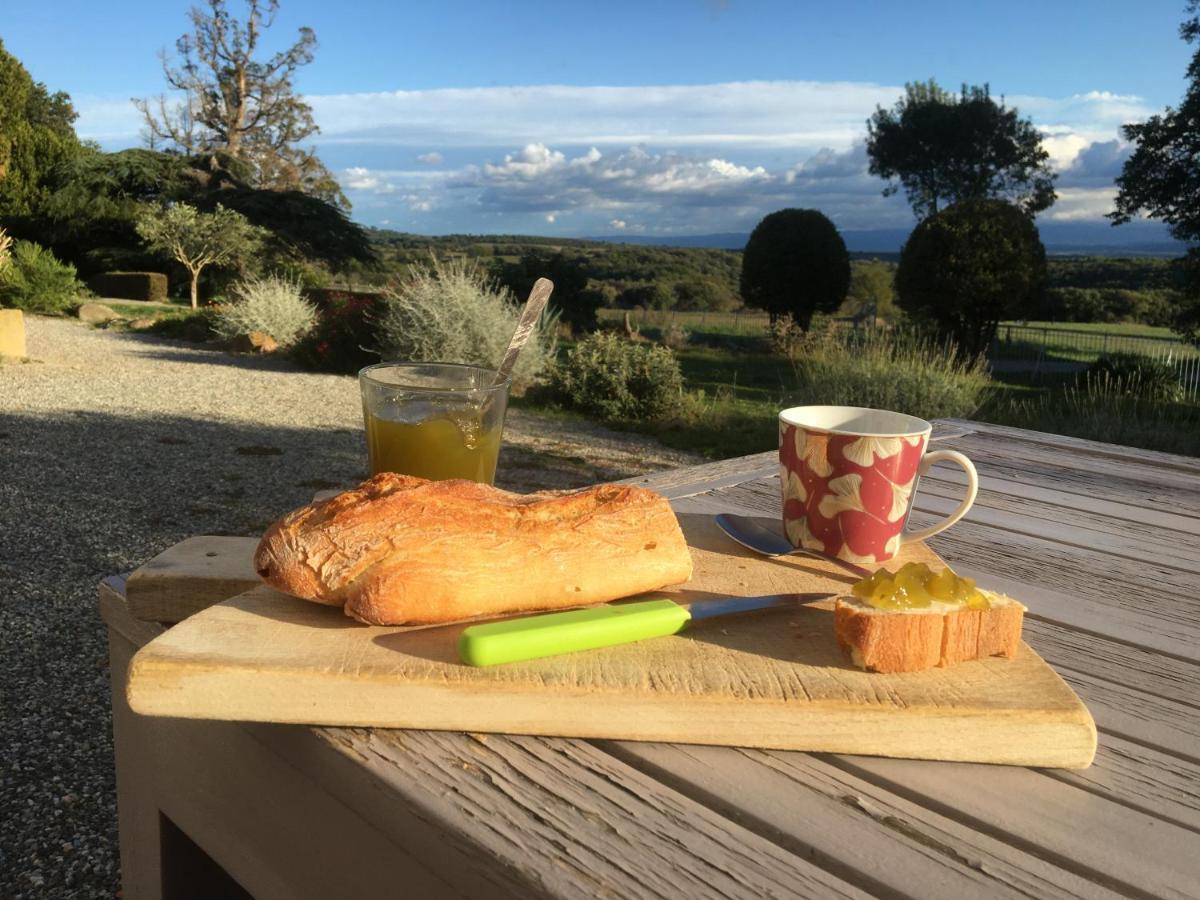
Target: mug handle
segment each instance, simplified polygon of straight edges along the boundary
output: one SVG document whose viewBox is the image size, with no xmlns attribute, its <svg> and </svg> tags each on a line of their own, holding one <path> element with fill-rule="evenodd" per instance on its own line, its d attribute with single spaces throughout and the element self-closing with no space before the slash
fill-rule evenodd
<svg viewBox="0 0 1200 900">
<path fill-rule="evenodd" d="M 962 453 L 951 450 L 936 450 L 926 454 L 919 465 L 918 477 L 925 475 L 934 464 L 940 461 L 954 462 L 964 470 L 967 478 L 967 489 L 965 497 L 955 511 L 942 521 L 928 527 L 912 532 L 905 532 L 900 539 L 903 544 L 927 539 L 945 530 L 957 522 L 969 511 L 976 497 L 978 489 L 978 479 L 977 472 L 972 462 Z"/>
</svg>

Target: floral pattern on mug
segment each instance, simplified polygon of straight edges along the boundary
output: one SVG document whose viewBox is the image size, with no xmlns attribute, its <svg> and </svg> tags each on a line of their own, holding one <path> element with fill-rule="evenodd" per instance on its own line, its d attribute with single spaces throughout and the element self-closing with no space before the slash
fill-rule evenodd
<svg viewBox="0 0 1200 900">
<path fill-rule="evenodd" d="M 788 538 L 796 546 L 857 563 L 877 564 L 893 558 L 900 547 L 900 534 L 908 514 L 926 438 L 922 435 L 899 437 L 834 435 L 781 424 L 780 461 L 784 492 L 783 525 Z"/>
</svg>

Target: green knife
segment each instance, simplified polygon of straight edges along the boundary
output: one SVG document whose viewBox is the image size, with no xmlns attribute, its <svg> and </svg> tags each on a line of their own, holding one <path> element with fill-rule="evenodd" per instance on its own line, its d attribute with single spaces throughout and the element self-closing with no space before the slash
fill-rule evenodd
<svg viewBox="0 0 1200 900">
<path fill-rule="evenodd" d="M 661 598 L 614 604 L 511 619 L 471 626 L 463 631 L 458 644 L 458 652 L 463 662 L 473 666 L 486 666 L 552 656 L 675 634 L 684 629 L 690 622 L 714 617 L 823 599 L 835 595 L 827 593 L 800 593 L 707 600 L 684 604 Z"/>
</svg>

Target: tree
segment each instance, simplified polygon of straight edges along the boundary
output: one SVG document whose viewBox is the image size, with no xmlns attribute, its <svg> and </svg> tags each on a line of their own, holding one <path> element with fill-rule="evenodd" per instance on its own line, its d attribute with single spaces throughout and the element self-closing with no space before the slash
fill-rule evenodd
<svg viewBox="0 0 1200 900">
<path fill-rule="evenodd" d="M 1199 44 L 1186 71 L 1189 83 L 1179 109 L 1170 108 L 1140 124 L 1127 124 L 1122 129 L 1123 137 L 1136 145 L 1117 179 L 1118 192 L 1111 218 L 1115 224 L 1124 224 L 1140 213 L 1166 222 L 1176 239 L 1192 243 L 1185 267 L 1189 300 L 1181 310 L 1174 327 L 1194 343 L 1200 344 L 1200 245 L 1200 193 L 1200 71 L 1200 48 Z M 1195 43 L 1200 36 L 1200 0 L 1191 0 L 1186 9 L 1191 16 L 1180 26 L 1180 35 L 1187 43 Z"/>
<path fill-rule="evenodd" d="M 73 128 L 76 115 L 68 95 L 63 92 L 50 93 L 44 84 L 36 83 L 21 63 L 4 49 L 0 40 L 0 217 L 26 216 L 35 212 L 51 190 L 55 169 L 80 151 L 80 145 Z"/>
<path fill-rule="evenodd" d="M 280 0 L 246 0 L 247 14 L 244 23 L 230 14 L 225 0 L 206 0 L 207 10 L 194 7 L 189 14 L 194 32 L 181 36 L 175 45 L 182 62 L 173 67 L 164 50 L 161 61 L 169 88 L 182 93 L 184 99 L 172 105 L 165 96 L 133 101 L 144 118 L 149 145 L 165 141 L 189 155 L 217 152 L 251 164 L 254 186 L 274 190 L 298 190 L 348 208 L 349 204 L 334 178 L 311 149 L 298 145 L 319 132 L 309 105 L 294 92 L 293 80 L 297 69 L 312 62 L 317 40 L 311 28 L 301 28 L 296 43 L 264 60 L 256 58 L 265 32 L 272 26 Z"/>
<path fill-rule="evenodd" d="M 555 284 L 550 301 L 550 308 L 559 312 L 561 321 L 569 325 L 575 331 L 590 331 L 597 327 L 597 310 L 600 298 L 593 292 L 587 292 L 588 276 L 584 257 L 570 258 L 560 251 L 552 254 L 535 250 L 524 253 L 516 262 L 506 263 L 498 261 L 493 265 L 492 272 L 500 283 L 508 287 L 522 303 L 538 277 L 546 277 Z"/>
<path fill-rule="evenodd" d="M 184 266 L 191 276 L 190 295 L 192 309 L 198 308 L 198 286 L 201 273 L 208 266 L 227 267 L 239 264 L 252 254 L 263 237 L 263 230 L 252 225 L 243 215 L 218 204 L 214 212 L 204 213 L 187 204 L 178 203 L 168 207 L 148 209 L 137 221 L 137 231 L 150 249 L 167 254 Z"/>
<path fill-rule="evenodd" d="M 899 306 L 914 319 L 932 326 L 942 336 L 953 340 L 964 357 L 975 357 L 988 349 L 1000 320 L 1027 317 L 1039 309 L 1047 275 L 1045 251 L 1033 221 L 1015 205 L 1001 200 L 985 199 L 961 201 L 924 220 L 916 227 L 903 248 L 895 280 Z"/>
<path fill-rule="evenodd" d="M 755 227 L 744 250 L 741 278 L 741 293 L 746 305 L 766 310 L 773 321 L 788 314 L 801 328 L 808 329 L 815 312 L 832 313 L 845 300 L 850 281 L 850 263 L 846 245 L 831 220 L 817 210 L 801 209 L 785 209 L 767 215 Z"/>
<path fill-rule="evenodd" d="M 875 259 L 867 261 L 857 261 L 852 264 L 852 274 L 847 300 L 852 306 L 852 311 L 855 315 L 888 321 L 894 320 L 897 312 L 894 303 L 894 276 L 893 267 L 885 262 Z"/>
<path fill-rule="evenodd" d="M 903 188 L 916 216 L 921 219 L 938 212 L 943 206 L 969 199 L 990 198 L 1009 199 L 1031 216 L 1051 206 L 1056 198 L 1047 150 L 1042 147 L 1040 134 L 1029 119 L 1019 119 L 1017 110 L 992 100 L 988 86 L 963 86 L 958 97 L 946 91 L 933 81 L 907 84 L 905 94 L 890 111 L 879 107 L 868 121 L 867 151 L 870 173 L 886 179 L 899 179 L 885 187 L 885 197 Z"/>
<path fill-rule="evenodd" d="M 298 191 L 277 191 L 254 188 L 248 184 L 246 166 L 221 154 L 192 157 L 144 149 L 131 149 L 109 154 L 86 150 L 57 171 L 58 188 L 42 206 L 41 214 L 25 224 L 26 236 L 52 247 L 59 256 L 76 264 L 84 275 L 119 268 L 141 269 L 154 265 L 136 230 L 136 224 L 146 204 L 186 203 L 203 212 L 212 212 L 218 204 L 241 213 L 252 223 L 269 231 L 261 249 L 269 264 L 277 267 L 307 260 L 321 263 L 338 272 L 357 262 L 373 267 L 378 261 L 365 230 L 349 220 L 337 206 Z"/>
</svg>

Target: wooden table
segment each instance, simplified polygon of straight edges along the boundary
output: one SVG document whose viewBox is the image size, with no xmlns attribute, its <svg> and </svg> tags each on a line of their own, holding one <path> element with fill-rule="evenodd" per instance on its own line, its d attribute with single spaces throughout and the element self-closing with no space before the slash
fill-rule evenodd
<svg viewBox="0 0 1200 900">
<path fill-rule="evenodd" d="M 272 898 L 705 896 L 1199 896 L 1200 881 L 1200 460 L 969 422 L 950 422 L 968 433 L 944 442 L 973 458 L 981 475 L 980 497 L 966 520 L 930 543 L 961 572 L 1027 602 L 1026 639 L 1087 701 L 1100 731 L 1100 750 L 1090 770 L 1068 771 L 663 744 L 155 719 L 134 716 L 124 704 L 124 674 L 133 651 L 160 630 L 127 615 L 118 578 L 101 585 L 101 604 L 110 635 L 123 877 L 126 898 L 202 895 Z M 774 454 L 762 454 L 640 479 L 690 511 L 777 510 L 779 497 Z M 931 519 L 954 507 L 962 479 L 959 470 L 938 468 L 922 481 L 914 519 Z"/>
</svg>

